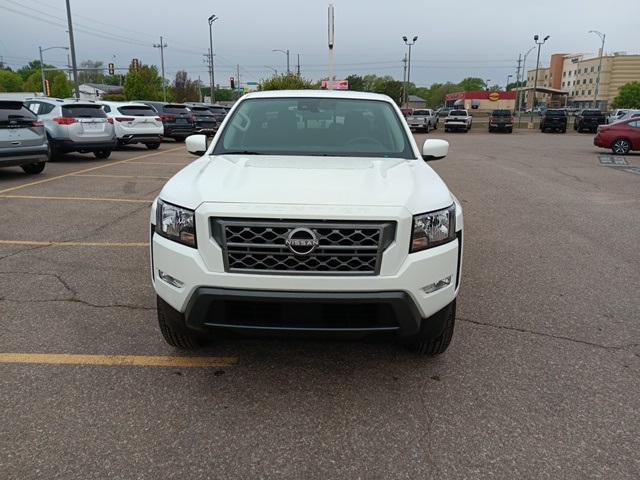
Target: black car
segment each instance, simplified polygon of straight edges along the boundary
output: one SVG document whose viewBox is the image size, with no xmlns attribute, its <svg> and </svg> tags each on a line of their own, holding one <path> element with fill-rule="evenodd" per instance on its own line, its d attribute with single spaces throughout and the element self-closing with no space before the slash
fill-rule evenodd
<svg viewBox="0 0 640 480">
<path fill-rule="evenodd" d="M 513 129 L 513 118 L 511 110 L 501 109 L 497 110 L 493 110 L 491 114 L 490 114 L 488 131 L 491 133 L 497 131 L 504 131 L 508 133 L 512 133 Z"/>
<path fill-rule="evenodd" d="M 172 138 L 177 141 L 183 141 L 188 136 L 196 133 L 196 118 L 189 110 L 186 105 L 161 102 L 155 102 L 143 101 L 135 103 L 143 103 L 153 107 L 158 113 L 162 121 L 164 128 L 164 137 Z"/>
<path fill-rule="evenodd" d="M 209 105 L 208 108 L 213 114 L 218 124 L 222 123 L 222 122 L 226 116 L 229 111 L 229 109 L 225 107 L 217 105 Z"/>
<path fill-rule="evenodd" d="M 197 133 L 213 136 L 217 131 L 219 124 L 215 116 L 211 111 L 209 107 L 200 105 L 188 105 L 189 109 L 195 117 L 196 126 L 194 131 Z"/>
<path fill-rule="evenodd" d="M 548 130 L 551 131 L 557 131 L 562 133 L 566 133 L 567 127 L 567 123 L 568 119 L 566 110 L 562 109 L 547 109 L 542 116 L 540 122 L 540 129 L 543 133 Z"/>
<path fill-rule="evenodd" d="M 584 109 L 575 117 L 574 126 L 574 130 L 580 132 L 587 131 L 592 133 L 596 133 L 598 126 L 606 124 L 606 117 L 604 113 L 596 109 Z"/>
</svg>

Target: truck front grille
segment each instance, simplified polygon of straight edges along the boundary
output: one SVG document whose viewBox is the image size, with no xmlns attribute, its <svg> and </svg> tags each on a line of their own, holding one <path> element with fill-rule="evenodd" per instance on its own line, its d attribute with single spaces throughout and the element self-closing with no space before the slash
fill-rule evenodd
<svg viewBox="0 0 640 480">
<path fill-rule="evenodd" d="M 395 234 L 395 222 L 375 222 L 311 221 L 297 220 L 293 221 L 250 219 L 231 219 L 211 218 L 211 225 L 214 238 L 223 250 L 226 271 L 238 273 L 258 273 L 332 275 L 378 275 L 383 252 L 393 241 Z"/>
</svg>

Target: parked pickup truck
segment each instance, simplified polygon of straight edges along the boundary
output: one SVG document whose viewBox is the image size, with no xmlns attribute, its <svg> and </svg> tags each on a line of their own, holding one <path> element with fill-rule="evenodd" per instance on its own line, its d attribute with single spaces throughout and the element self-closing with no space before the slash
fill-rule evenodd
<svg viewBox="0 0 640 480">
<path fill-rule="evenodd" d="M 561 133 L 566 133 L 567 125 L 567 119 L 568 119 L 566 110 L 562 109 L 547 109 L 542 117 L 540 121 L 540 129 L 543 133 L 548 130 L 553 131 L 557 131 Z"/>
<path fill-rule="evenodd" d="M 235 105 L 215 137 L 209 143 L 203 134 L 186 138 L 187 151 L 200 157 L 169 179 L 153 204 L 150 219 L 152 281 L 157 295 L 159 329 L 169 345 L 188 350 L 214 340 L 224 330 L 247 333 L 346 336 L 380 335 L 396 339 L 423 356 L 444 353 L 453 335 L 463 253 L 463 217 L 461 205 L 429 163 L 447 156 L 448 142 L 429 138 L 420 149 L 394 101 L 386 96 L 365 92 L 318 90 L 248 92 Z"/>
<path fill-rule="evenodd" d="M 580 132 L 587 131 L 592 133 L 596 133 L 598 126 L 606 124 L 606 117 L 604 113 L 596 109 L 584 109 L 575 117 L 574 126 L 574 130 Z"/>
<path fill-rule="evenodd" d="M 438 118 L 435 114 L 433 110 L 429 109 L 415 109 L 411 115 L 407 117 L 407 122 L 410 128 L 417 131 L 422 130 L 428 133 L 432 130 L 437 128 Z"/>
<path fill-rule="evenodd" d="M 491 114 L 490 114 L 488 130 L 491 133 L 497 131 L 505 131 L 508 133 L 512 133 L 513 129 L 513 117 L 511 111 L 506 109 L 500 109 L 496 110 L 493 110 Z"/>
<path fill-rule="evenodd" d="M 472 118 L 467 110 L 451 110 L 448 115 L 445 119 L 445 125 L 444 127 L 446 133 L 453 130 L 461 130 L 467 133 L 471 128 L 472 122 Z"/>
</svg>

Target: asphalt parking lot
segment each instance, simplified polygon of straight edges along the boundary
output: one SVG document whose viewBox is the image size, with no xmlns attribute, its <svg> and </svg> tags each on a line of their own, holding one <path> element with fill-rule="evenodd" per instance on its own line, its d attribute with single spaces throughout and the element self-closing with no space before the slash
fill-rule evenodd
<svg viewBox="0 0 640 480">
<path fill-rule="evenodd" d="M 465 207 L 465 256 L 456 330 L 451 348 L 437 359 L 419 358 L 394 344 L 378 341 L 325 341 L 294 339 L 228 338 L 187 358 L 164 343 L 158 330 L 148 264 L 148 207 L 168 178 L 193 159 L 181 144 L 165 143 L 156 152 L 134 147 L 114 153 L 108 161 L 77 154 L 49 164 L 42 175 L 26 176 L 18 169 L 0 169 L 0 404 L 0 477 L 8 480 L 49 479 L 446 478 L 640 479 L 640 213 L 640 178 L 631 167 L 640 167 L 640 155 L 626 156 L 627 166 L 604 166 L 606 152 L 593 148 L 591 135 L 528 132 L 448 134 L 438 130 L 428 136 L 450 140 L 449 158 L 432 164 Z"/>
</svg>

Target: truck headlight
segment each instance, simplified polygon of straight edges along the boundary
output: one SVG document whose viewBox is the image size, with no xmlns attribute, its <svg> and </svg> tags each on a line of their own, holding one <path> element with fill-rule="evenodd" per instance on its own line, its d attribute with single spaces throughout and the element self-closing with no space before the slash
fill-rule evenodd
<svg viewBox="0 0 640 480">
<path fill-rule="evenodd" d="M 437 246 L 451 241 L 456 238 L 455 229 L 455 203 L 448 208 L 414 216 L 413 223 L 410 253 L 412 253 Z"/>
<path fill-rule="evenodd" d="M 155 230 L 159 235 L 179 243 L 196 248 L 195 221 L 195 216 L 194 211 L 158 200 L 156 212 L 156 225 Z"/>
</svg>

